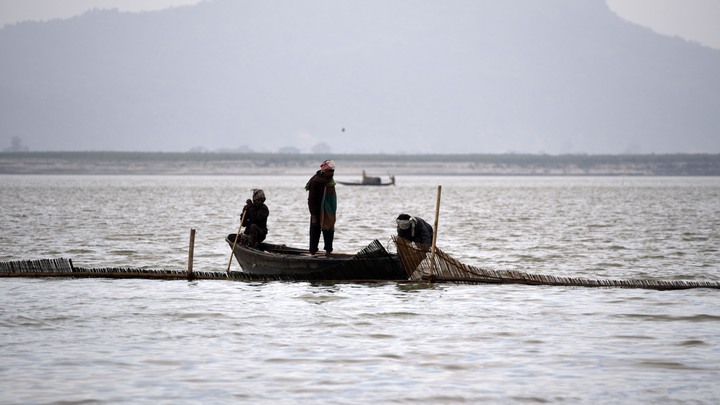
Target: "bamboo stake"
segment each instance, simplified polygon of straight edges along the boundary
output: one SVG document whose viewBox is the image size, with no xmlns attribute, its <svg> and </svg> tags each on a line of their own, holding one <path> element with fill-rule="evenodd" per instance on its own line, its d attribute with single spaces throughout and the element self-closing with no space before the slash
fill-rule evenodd
<svg viewBox="0 0 720 405">
<path fill-rule="evenodd" d="M 194 249 L 195 233 L 195 229 L 191 227 L 190 234 L 189 246 L 188 267 L 188 278 L 191 279 L 193 278 L 193 265 Z"/>
<path fill-rule="evenodd" d="M 432 242 L 430 262 L 428 282 L 431 283 L 433 277 L 435 258 L 436 246 L 438 231 L 439 215 L 441 195 L 441 190 L 442 186 L 438 184 L 437 192 L 436 207 L 434 225 L 434 229 Z"/>
<path fill-rule="evenodd" d="M 234 253 L 235 248 L 237 244 L 238 239 L 240 239 L 241 232 L 246 213 L 246 212 L 245 208 L 242 213 L 240 224 L 240 225 L 237 232 L 235 240 L 234 240 L 231 252 L 229 261 L 226 272 L 228 275 L 230 272 L 230 270 Z"/>
</svg>

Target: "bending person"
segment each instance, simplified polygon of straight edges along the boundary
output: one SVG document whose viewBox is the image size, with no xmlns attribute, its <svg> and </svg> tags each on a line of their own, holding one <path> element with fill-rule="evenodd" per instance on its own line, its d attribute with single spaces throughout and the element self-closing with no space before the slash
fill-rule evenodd
<svg viewBox="0 0 720 405">
<path fill-rule="evenodd" d="M 433 238 L 433 230 L 432 226 L 420 217 L 413 217 L 407 214 L 401 214 L 396 218 L 397 228 L 397 235 L 405 239 L 418 244 L 422 244 L 431 245 Z"/>
</svg>

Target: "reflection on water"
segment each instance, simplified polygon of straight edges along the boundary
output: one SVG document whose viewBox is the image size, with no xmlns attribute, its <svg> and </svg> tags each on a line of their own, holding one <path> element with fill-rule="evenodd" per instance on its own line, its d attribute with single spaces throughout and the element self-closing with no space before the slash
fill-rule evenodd
<svg viewBox="0 0 720 405">
<path fill-rule="evenodd" d="M 720 336 L 720 298 L 711 290 L 667 291 L 517 286 L 469 286 L 410 284 L 249 283 L 226 281 L 180 281 L 69 279 L 3 279 L 0 297 L 0 388 L 7 403 L 169 403 L 188 402 L 331 403 L 404 402 L 439 403 L 716 403 Z M 373 189 L 338 186 L 337 250 L 356 251 L 375 238 L 386 244 L 394 230 L 394 218 L 403 211 L 433 221 L 437 184 L 443 184 L 438 245 L 464 263 L 497 269 L 598 278 L 720 279 L 720 178 L 590 178 L 410 177 L 398 179 L 398 186 Z M 67 256 L 83 267 L 186 268 L 189 228 L 196 228 L 195 270 L 225 271 L 230 252 L 222 238 L 237 229 L 241 207 L 253 187 L 264 187 L 271 210 L 269 240 L 305 247 L 307 230 L 305 177 L 7 176 L 0 177 L 0 261 Z"/>
</svg>

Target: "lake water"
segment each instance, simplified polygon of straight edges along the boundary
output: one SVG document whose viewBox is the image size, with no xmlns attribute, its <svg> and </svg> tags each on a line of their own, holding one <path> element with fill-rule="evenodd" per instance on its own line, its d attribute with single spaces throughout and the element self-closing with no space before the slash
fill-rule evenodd
<svg viewBox="0 0 720 405">
<path fill-rule="evenodd" d="M 0 403 L 46 404 L 269 403 L 418 403 L 717 404 L 720 399 L 720 291 L 707 289 L 672 291 L 508 285 L 343 284 L 271 282 L 0 278 Z M 389 247 L 396 215 L 405 212 L 434 221 L 438 184 L 442 186 L 437 246 L 463 263 L 485 268 L 587 278 L 689 280 L 720 281 L 720 177 L 431 177 L 399 177 L 397 187 L 368 188 L 340 186 L 335 251 L 356 252 L 376 238 Z M 268 241 L 304 247 L 307 242 L 306 176 L 0 176 L 0 261 L 67 257 L 80 267 L 127 267 L 186 270 L 190 229 L 195 228 L 194 270 L 226 271 L 231 252 L 223 237 L 237 230 L 241 208 L 255 186 L 264 188 L 271 214 Z"/>
</svg>

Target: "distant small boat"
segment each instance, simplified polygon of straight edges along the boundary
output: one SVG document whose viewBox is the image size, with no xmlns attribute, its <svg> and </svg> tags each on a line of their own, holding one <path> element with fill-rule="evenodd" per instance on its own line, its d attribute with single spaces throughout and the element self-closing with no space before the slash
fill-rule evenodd
<svg viewBox="0 0 720 405">
<path fill-rule="evenodd" d="M 358 182 L 348 182 L 338 181 L 336 182 L 342 185 L 353 186 L 386 186 L 395 185 L 395 176 L 391 175 L 389 177 L 390 182 L 382 182 L 381 178 L 377 177 L 367 176 L 364 169 L 362 172 L 362 181 Z"/>
</svg>

